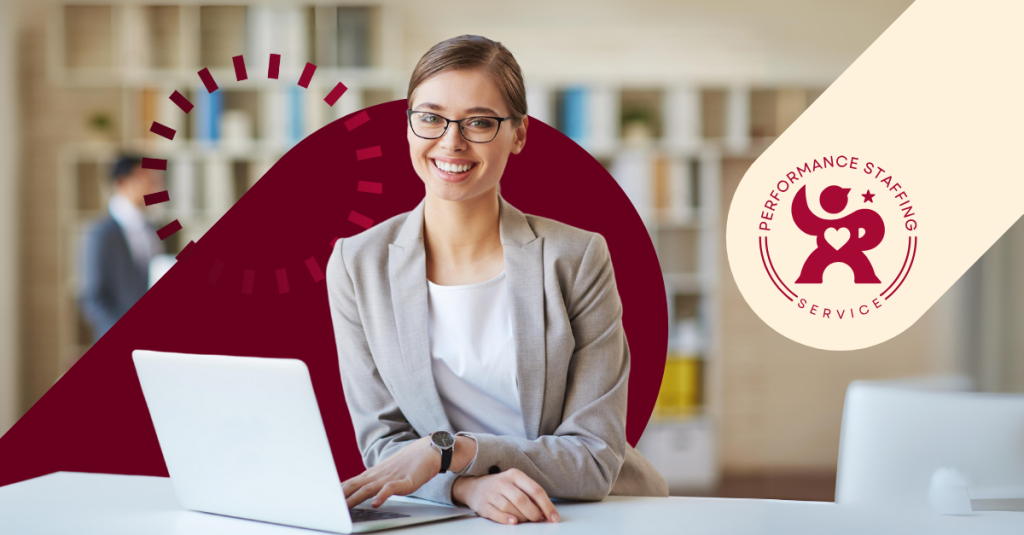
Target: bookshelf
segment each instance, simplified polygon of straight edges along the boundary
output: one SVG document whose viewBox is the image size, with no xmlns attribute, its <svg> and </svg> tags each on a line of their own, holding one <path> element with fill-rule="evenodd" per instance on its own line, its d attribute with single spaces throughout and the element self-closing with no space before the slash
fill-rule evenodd
<svg viewBox="0 0 1024 535">
<path fill-rule="evenodd" d="M 121 93 L 121 110 L 98 110 L 90 120 L 86 138 L 60 146 L 58 161 L 58 217 L 61 237 L 60 256 L 57 369 L 63 373 L 90 347 L 91 333 L 79 314 L 76 301 L 78 249 L 86 225 L 104 214 L 110 194 L 109 168 L 121 150 L 168 160 L 164 178 L 172 201 L 147 208 L 159 225 L 177 219 L 183 228 L 164 242 L 167 254 L 176 254 L 190 241 L 197 241 L 289 148 L 322 126 L 353 111 L 404 96 L 408 76 L 402 68 L 402 6 L 371 2 L 331 6 L 321 3 L 274 5 L 146 5 L 121 3 L 53 6 L 48 21 L 46 74 L 53 84 L 60 87 L 113 89 Z M 326 106 L 322 97 L 341 79 L 349 89 L 333 107 Z M 306 90 L 295 84 L 307 60 L 318 66 L 312 82 Z M 219 84 L 219 90 L 208 94 L 195 73 L 206 66 Z M 269 53 L 282 54 L 279 80 L 266 78 Z M 178 131 L 172 142 L 148 131 L 155 120 Z M 237 82 L 231 57 L 244 54 L 249 79 Z M 176 90 L 196 106 L 186 115 L 167 97 Z"/>
<path fill-rule="evenodd" d="M 723 162 L 754 159 L 822 93 L 820 88 L 772 87 L 666 82 L 659 85 L 636 86 L 566 80 L 562 84 L 550 81 L 528 87 L 528 101 L 532 114 L 540 114 L 602 162 L 630 198 L 647 227 L 662 267 L 669 311 L 670 331 L 666 370 L 653 417 L 638 447 L 667 478 L 673 493 L 712 493 L 719 480 L 717 419 L 721 409 L 719 389 L 719 286 L 726 207 L 721 198 Z"/>
</svg>

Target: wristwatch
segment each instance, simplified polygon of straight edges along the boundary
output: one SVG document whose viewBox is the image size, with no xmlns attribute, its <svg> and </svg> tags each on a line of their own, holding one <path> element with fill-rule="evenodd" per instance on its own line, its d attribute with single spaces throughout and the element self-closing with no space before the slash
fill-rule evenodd
<svg viewBox="0 0 1024 535">
<path fill-rule="evenodd" d="M 435 432 L 430 435 L 430 442 L 432 446 L 440 451 L 441 455 L 441 465 L 439 473 L 445 473 L 448 469 L 451 463 L 455 440 L 453 436 L 450 432 L 444 430 Z"/>
</svg>

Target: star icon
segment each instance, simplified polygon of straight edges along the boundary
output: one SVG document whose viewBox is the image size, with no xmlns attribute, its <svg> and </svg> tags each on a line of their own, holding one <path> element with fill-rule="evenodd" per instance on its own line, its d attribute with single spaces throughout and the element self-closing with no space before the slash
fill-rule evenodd
<svg viewBox="0 0 1024 535">
<path fill-rule="evenodd" d="M 864 202 L 872 202 L 873 204 L 873 198 L 876 194 L 872 194 L 869 189 L 865 194 L 861 194 L 864 198 Z"/>
</svg>

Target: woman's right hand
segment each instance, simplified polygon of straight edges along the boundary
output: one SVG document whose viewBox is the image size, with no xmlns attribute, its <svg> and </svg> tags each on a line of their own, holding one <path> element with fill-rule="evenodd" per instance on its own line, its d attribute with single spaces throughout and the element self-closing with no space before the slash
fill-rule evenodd
<svg viewBox="0 0 1024 535">
<path fill-rule="evenodd" d="M 553 522 L 559 522 L 559 515 L 543 488 L 523 472 L 514 468 L 495 474 L 473 477 L 460 477 L 455 481 L 452 492 L 456 501 L 464 503 L 481 516 L 502 524 L 515 524 L 528 521 L 537 522 L 547 520 Z"/>
</svg>

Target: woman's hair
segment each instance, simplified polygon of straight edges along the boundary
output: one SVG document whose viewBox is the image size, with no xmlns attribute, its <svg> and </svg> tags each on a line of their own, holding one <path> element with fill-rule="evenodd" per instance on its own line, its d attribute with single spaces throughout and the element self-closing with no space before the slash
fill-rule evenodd
<svg viewBox="0 0 1024 535">
<path fill-rule="evenodd" d="M 500 43 L 478 35 L 461 35 L 441 42 L 435 45 L 422 56 L 414 69 L 411 77 L 407 96 L 410 106 L 413 92 L 422 83 L 432 77 L 445 71 L 463 69 L 467 70 L 480 69 L 494 80 L 502 92 L 514 118 L 512 122 L 518 126 L 527 114 L 527 106 L 524 82 L 520 67 L 509 50 Z"/>
</svg>

